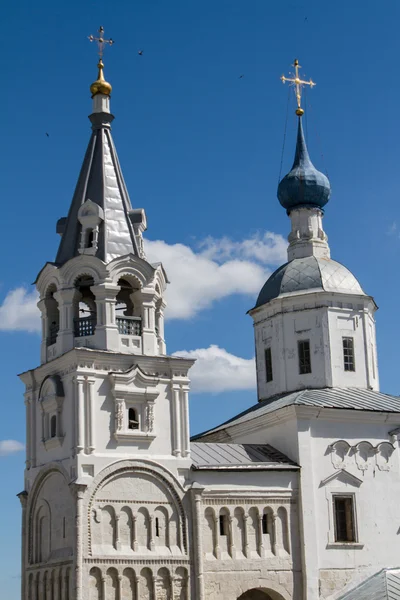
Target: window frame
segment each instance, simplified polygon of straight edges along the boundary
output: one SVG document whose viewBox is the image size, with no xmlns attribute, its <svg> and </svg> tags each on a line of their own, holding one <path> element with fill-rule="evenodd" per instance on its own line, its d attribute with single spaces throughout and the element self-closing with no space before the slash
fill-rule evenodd
<svg viewBox="0 0 400 600">
<path fill-rule="evenodd" d="M 298 361 L 299 371 L 299 375 L 312 374 L 311 351 L 310 340 L 308 339 L 297 340 Z M 305 353 L 304 350 L 303 345 L 308 345 L 305 348 Z M 308 364 L 308 369 L 306 371 L 307 366 Z M 308 363 L 306 362 L 308 357 L 308 359 Z M 308 356 L 307 358 L 307 354 L 308 352 Z"/>
<path fill-rule="evenodd" d="M 339 494 L 335 493 L 336 494 L 332 494 L 332 505 L 333 527 L 333 532 L 335 544 L 355 544 L 358 542 L 357 529 L 356 515 L 355 498 L 354 494 L 344 493 Z M 351 519 L 352 539 L 338 539 L 339 535 L 338 531 L 337 516 L 337 512 L 338 510 L 336 504 L 336 500 L 350 500 L 351 504 Z M 345 524 L 346 529 L 348 529 L 348 523 Z"/>
<path fill-rule="evenodd" d="M 355 350 L 354 337 L 350 336 L 342 336 L 342 345 L 343 367 L 345 372 L 351 373 L 356 371 L 355 358 Z M 350 347 L 345 347 L 345 343 L 350 342 Z"/>
<path fill-rule="evenodd" d="M 264 349 L 264 358 L 266 377 L 266 382 L 268 383 L 272 381 L 273 381 L 273 376 L 272 355 L 272 351 L 271 346 L 269 346 Z"/>
</svg>

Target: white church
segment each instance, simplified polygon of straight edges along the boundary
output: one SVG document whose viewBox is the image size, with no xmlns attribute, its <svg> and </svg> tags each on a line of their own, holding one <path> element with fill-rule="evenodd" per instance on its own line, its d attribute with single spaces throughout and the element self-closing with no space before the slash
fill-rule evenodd
<svg viewBox="0 0 400 600">
<path fill-rule="evenodd" d="M 279 184 L 278 197 L 291 222 L 287 262 L 268 279 L 249 313 L 254 321 L 258 402 L 245 412 L 191 440 L 188 413 L 191 360 L 168 356 L 164 331 L 165 291 L 169 280 L 161 263 L 151 264 L 146 260 L 142 236 L 147 227 L 145 210 L 132 208 L 111 134 L 110 84 L 105 81 L 101 59 L 97 79 L 90 87 L 93 99 L 92 132 L 69 211 L 56 225 L 61 241 L 55 261 L 46 263 L 36 279 L 42 322 L 41 365 L 20 375 L 25 387 L 27 432 L 25 486 L 19 497 L 22 505 L 22 600 L 379 600 L 400 598 L 400 405 L 400 398 L 380 393 L 374 316 L 377 306 L 348 269 L 332 259 L 322 220 L 330 194 L 330 181 L 311 164 L 302 129 L 302 108 L 298 104 L 298 133 L 293 167 Z"/>
</svg>

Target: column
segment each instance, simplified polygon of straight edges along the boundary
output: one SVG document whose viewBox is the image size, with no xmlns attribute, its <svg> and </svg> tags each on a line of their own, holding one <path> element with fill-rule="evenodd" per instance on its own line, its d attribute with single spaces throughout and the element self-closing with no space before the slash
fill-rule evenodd
<svg viewBox="0 0 400 600">
<path fill-rule="evenodd" d="M 59 596 L 59 573 L 60 569 L 55 569 L 53 573 L 54 574 L 53 585 L 53 598 L 50 600 L 62 600 Z"/>
<path fill-rule="evenodd" d="M 232 558 L 234 558 L 235 552 L 235 545 L 233 535 L 233 519 L 231 515 L 229 515 L 228 518 L 229 535 L 228 544 L 228 550 L 231 557 Z"/>
<path fill-rule="evenodd" d="M 219 516 L 215 514 L 214 519 L 214 529 L 215 549 L 215 557 L 220 560 L 221 554 L 219 543 Z"/>
<path fill-rule="evenodd" d="M 39 578 L 39 597 L 40 599 L 44 599 L 44 597 L 43 572 L 39 572 L 38 576 Z"/>
<path fill-rule="evenodd" d="M 190 457 L 190 431 L 189 418 L 188 399 L 189 387 L 184 386 L 182 389 L 181 403 L 182 413 L 182 453 L 184 457 Z"/>
<path fill-rule="evenodd" d="M 38 405 L 37 398 L 37 393 L 32 393 L 31 401 L 30 406 L 31 410 L 30 412 L 31 416 L 30 423 L 30 429 L 31 451 L 31 467 L 36 467 L 36 459 L 37 447 L 36 449 L 37 439 L 36 425 Z"/>
<path fill-rule="evenodd" d="M 141 293 L 142 313 L 142 352 L 146 355 L 158 355 L 158 344 L 155 329 L 155 304 L 154 291 L 144 292 L 143 289 Z"/>
<path fill-rule="evenodd" d="M 201 525 L 202 523 L 202 499 L 201 495 L 204 489 L 197 485 L 199 484 L 193 484 L 192 489 L 192 496 L 194 500 L 194 534 L 193 539 L 194 545 L 194 566 L 196 581 L 196 600 L 204 600 L 205 598 L 204 586 L 203 563 L 202 529 Z"/>
<path fill-rule="evenodd" d="M 75 569 L 75 593 L 74 600 L 83 600 L 83 546 L 84 542 L 83 529 L 84 525 L 83 512 L 83 503 L 84 493 L 86 486 L 75 484 L 73 488 L 75 493 L 76 507 L 75 532 L 76 532 L 76 548 L 74 565 Z"/>
<path fill-rule="evenodd" d="M 122 577 L 119 573 L 118 575 L 117 592 L 117 600 L 121 600 L 122 598 Z"/>
<path fill-rule="evenodd" d="M 26 419 L 26 469 L 29 470 L 31 466 L 31 451 L 32 453 L 31 430 L 32 426 L 31 419 L 31 409 L 32 399 L 30 393 L 25 395 Z"/>
<path fill-rule="evenodd" d="M 27 578 L 28 576 L 26 572 L 28 539 L 27 538 L 26 515 L 27 502 L 28 498 L 28 493 L 24 491 L 18 494 L 22 509 L 22 524 L 21 531 L 22 535 L 21 554 L 21 564 L 22 568 L 21 587 L 21 596 L 22 600 L 26 600 L 25 599 L 28 593 L 29 596 L 30 591 L 27 587 Z"/>
<path fill-rule="evenodd" d="M 152 599 L 155 600 L 156 600 L 156 587 L 157 577 L 152 572 Z"/>
<path fill-rule="evenodd" d="M 132 520 L 132 529 L 133 527 L 132 539 L 133 551 L 136 552 L 138 551 L 137 531 L 137 516 L 135 515 L 133 515 Z"/>
<path fill-rule="evenodd" d="M 270 535 L 272 536 L 271 542 L 271 546 L 273 554 L 276 555 L 278 554 L 278 549 L 279 545 L 277 539 L 277 515 L 275 511 L 274 511 L 272 515 L 272 531 Z"/>
<path fill-rule="evenodd" d="M 259 539 L 258 548 L 258 552 L 261 558 L 265 557 L 265 550 L 263 538 L 263 532 L 262 523 L 263 515 L 262 513 L 260 514 L 259 512 L 258 517 L 258 541 Z"/>
<path fill-rule="evenodd" d="M 89 424 L 89 444 L 88 449 L 89 453 L 93 453 L 95 449 L 95 410 L 94 391 L 94 387 L 95 379 L 87 379 L 88 406 Z"/>
<path fill-rule="evenodd" d="M 172 390 L 173 398 L 172 404 L 173 412 L 173 450 L 173 454 L 178 457 L 181 456 L 181 422 L 180 399 L 180 389 L 178 385 L 174 385 Z"/>
<path fill-rule="evenodd" d="M 150 550 L 153 551 L 154 551 L 155 547 L 154 534 L 154 516 L 152 515 L 151 514 L 149 519 L 150 535 Z"/>
<path fill-rule="evenodd" d="M 95 333 L 95 342 L 96 348 L 119 351 L 119 334 L 116 322 L 115 311 L 116 297 L 120 289 L 119 286 L 108 283 L 90 287 L 95 296 L 97 317 L 97 321 Z"/>
<path fill-rule="evenodd" d="M 120 520 L 120 515 L 116 515 L 115 518 L 115 546 L 117 551 L 120 550 L 121 546 L 120 539 L 120 528 L 119 524 Z"/>
<path fill-rule="evenodd" d="M 84 449 L 85 445 L 84 440 L 85 425 L 84 404 L 84 387 L 85 379 L 82 377 L 76 377 L 76 407 L 75 414 L 76 436 L 76 444 L 77 454 L 81 453 Z"/>
<path fill-rule="evenodd" d="M 41 365 L 47 361 L 47 341 L 48 323 L 46 305 L 45 299 L 44 298 L 39 301 L 37 305 L 41 313 L 41 326 L 42 330 L 41 351 Z"/>
<path fill-rule="evenodd" d="M 167 354 L 166 353 L 166 348 L 164 326 L 164 310 L 166 306 L 166 302 L 162 301 L 159 307 L 158 312 L 158 326 L 159 332 L 158 330 L 159 344 L 159 353 L 163 355 Z"/>
<path fill-rule="evenodd" d="M 57 301 L 59 305 L 59 314 L 60 318 L 59 325 L 59 330 L 57 338 L 58 352 L 63 353 L 74 347 L 74 302 L 79 292 L 74 288 L 69 288 L 67 289 L 61 289 L 54 294 L 54 297 Z"/>
<path fill-rule="evenodd" d="M 134 579 L 134 596 L 135 600 L 139 600 L 139 577 L 138 577 L 135 572 Z M 103 597 L 104 599 L 104 596 Z"/>
<path fill-rule="evenodd" d="M 66 592 L 65 576 L 63 574 L 63 570 L 64 569 L 60 568 L 59 575 L 59 584 L 61 587 L 61 596 L 60 600 L 66 600 L 67 597 Z"/>
<path fill-rule="evenodd" d="M 101 582 L 101 596 L 102 600 L 106 600 L 106 578 L 103 576 L 102 575 Z"/>
<path fill-rule="evenodd" d="M 244 541 L 243 539 L 244 547 L 244 554 L 246 558 L 249 558 L 250 554 L 249 550 L 248 533 L 248 522 L 249 518 L 248 514 L 245 513 L 243 516 L 243 531 Z"/>
</svg>

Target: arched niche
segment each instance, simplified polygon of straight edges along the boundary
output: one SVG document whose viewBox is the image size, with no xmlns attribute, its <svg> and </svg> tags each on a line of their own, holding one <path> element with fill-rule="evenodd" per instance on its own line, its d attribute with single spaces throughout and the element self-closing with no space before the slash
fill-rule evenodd
<svg viewBox="0 0 400 600">
<path fill-rule="evenodd" d="M 109 544 L 109 534 L 107 544 L 102 538 L 103 533 L 99 536 L 99 521 L 101 521 L 101 531 L 103 532 L 104 509 L 106 501 L 108 507 L 120 512 L 121 502 L 124 509 L 130 508 L 134 516 L 132 543 L 133 550 L 146 553 L 151 552 L 166 554 L 182 554 L 187 552 L 186 519 L 180 495 L 170 475 L 157 466 L 151 469 L 149 465 L 127 462 L 109 466 L 95 478 L 87 504 L 89 531 L 86 537 L 88 544 L 88 552 L 90 556 L 107 548 L 107 552 L 114 553 L 116 548 Z M 158 518 L 159 534 L 159 544 L 156 539 L 156 518 Z M 113 498 L 118 498 L 118 505 L 113 506 Z M 99 511 L 99 505 L 104 507 Z M 121 544 L 121 534 L 119 540 Z"/>
<path fill-rule="evenodd" d="M 74 502 L 68 485 L 63 473 L 55 469 L 51 469 L 41 477 L 39 476 L 37 486 L 32 490 L 30 500 L 28 504 L 28 537 L 29 541 L 28 560 L 30 564 L 44 563 L 60 557 L 67 558 L 73 555 L 75 523 Z"/>
</svg>

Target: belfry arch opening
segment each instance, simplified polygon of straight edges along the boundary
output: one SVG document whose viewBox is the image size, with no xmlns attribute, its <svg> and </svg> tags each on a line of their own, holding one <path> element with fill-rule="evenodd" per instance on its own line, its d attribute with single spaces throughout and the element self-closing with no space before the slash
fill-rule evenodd
<svg viewBox="0 0 400 600">
<path fill-rule="evenodd" d="M 58 302 L 55 297 L 55 293 L 58 291 L 55 285 L 50 285 L 46 293 L 45 300 L 47 323 L 46 342 L 48 346 L 55 344 L 57 340 L 57 336 L 59 331 L 59 307 Z"/>
<path fill-rule="evenodd" d="M 283 600 L 283 597 L 278 593 L 274 591 L 270 590 L 266 590 L 258 588 L 254 588 L 245 592 L 236 599 L 239 600 Z"/>
<path fill-rule="evenodd" d="M 141 309 L 139 299 L 137 293 L 140 289 L 139 283 L 127 278 L 120 278 L 117 284 L 120 288 L 116 298 L 116 322 L 118 327 L 119 333 L 126 335 L 131 335 L 140 336 L 142 331 Z"/>
<path fill-rule="evenodd" d="M 82 337 L 94 334 L 97 321 L 97 314 L 95 298 L 94 294 L 91 289 L 94 284 L 93 278 L 87 275 L 79 276 L 75 283 L 75 287 L 76 291 L 74 303 L 74 333 L 75 337 Z"/>
</svg>

